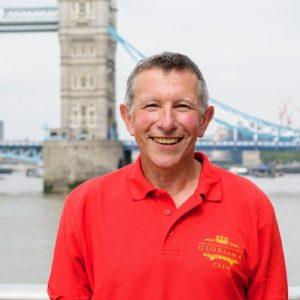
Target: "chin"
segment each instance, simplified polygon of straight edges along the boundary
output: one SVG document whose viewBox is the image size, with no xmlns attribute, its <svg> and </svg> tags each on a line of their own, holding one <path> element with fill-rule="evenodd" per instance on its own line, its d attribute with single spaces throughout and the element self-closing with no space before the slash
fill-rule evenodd
<svg viewBox="0 0 300 300">
<path fill-rule="evenodd" d="M 174 159 L 174 157 L 169 157 L 171 158 L 158 158 L 151 160 L 152 164 L 156 166 L 156 168 L 161 169 L 165 169 L 165 170 L 174 168 L 180 164 L 180 160 L 178 159 Z"/>
</svg>

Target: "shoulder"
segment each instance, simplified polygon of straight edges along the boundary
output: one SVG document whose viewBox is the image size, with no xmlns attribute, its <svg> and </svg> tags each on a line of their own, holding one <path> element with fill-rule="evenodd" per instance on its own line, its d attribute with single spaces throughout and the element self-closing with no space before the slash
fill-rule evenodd
<svg viewBox="0 0 300 300">
<path fill-rule="evenodd" d="M 228 171 L 218 167 L 217 168 L 220 175 L 220 179 L 222 187 L 222 191 L 225 196 L 234 206 L 239 207 L 248 213 L 256 217 L 258 222 L 258 226 L 261 227 L 271 222 L 274 217 L 274 209 L 269 199 L 265 193 L 255 184 L 249 179 L 232 173 Z"/>
<path fill-rule="evenodd" d="M 76 210 L 82 210 L 86 206 L 92 203 L 94 204 L 105 196 L 111 196 L 119 191 L 124 190 L 127 186 L 127 179 L 130 175 L 132 171 L 133 163 L 112 172 L 104 175 L 92 178 L 84 182 L 71 191 L 67 196 L 65 200 L 65 207 L 69 207 Z"/>
<path fill-rule="evenodd" d="M 217 169 L 220 175 L 222 183 L 227 187 L 236 189 L 240 192 L 245 193 L 249 193 L 254 196 L 265 198 L 267 198 L 266 197 L 263 191 L 249 179 L 232 173 L 229 171 L 216 166 Z"/>
<path fill-rule="evenodd" d="M 250 180 L 247 178 L 234 174 L 227 170 L 221 168 L 217 166 L 215 166 L 215 167 L 220 175 L 221 181 L 224 188 L 231 189 L 231 192 L 238 192 L 250 194 L 252 196 L 262 198 L 266 198 L 266 196 L 262 190 Z"/>
</svg>

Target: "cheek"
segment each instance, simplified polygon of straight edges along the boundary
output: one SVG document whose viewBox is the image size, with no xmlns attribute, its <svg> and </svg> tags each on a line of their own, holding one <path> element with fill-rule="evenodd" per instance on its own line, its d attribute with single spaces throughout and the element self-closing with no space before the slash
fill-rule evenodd
<svg viewBox="0 0 300 300">
<path fill-rule="evenodd" d="M 153 113 L 152 114 L 148 112 L 139 112 L 135 117 L 135 118 L 134 122 L 138 130 L 139 129 L 145 129 L 155 122 L 155 117 Z"/>
<path fill-rule="evenodd" d="M 199 116 L 195 114 L 186 114 L 188 115 L 184 115 L 180 116 L 178 120 L 187 130 L 192 132 L 193 131 L 198 132 L 198 131 L 201 127 L 201 118 L 199 118 Z"/>
<path fill-rule="evenodd" d="M 141 112 L 136 112 L 133 118 L 132 123 L 132 130 L 131 135 L 133 135 L 138 139 L 149 131 L 151 127 L 155 122 L 155 115 L 148 112 L 144 112 L 139 111 Z"/>
</svg>

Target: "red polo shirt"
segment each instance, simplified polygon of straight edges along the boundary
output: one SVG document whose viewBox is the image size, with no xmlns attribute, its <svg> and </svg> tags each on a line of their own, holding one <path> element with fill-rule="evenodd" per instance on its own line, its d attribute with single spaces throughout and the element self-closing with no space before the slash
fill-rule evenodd
<svg viewBox="0 0 300 300">
<path fill-rule="evenodd" d="M 168 193 L 155 187 L 144 179 L 139 158 L 136 162 L 105 176 L 89 180 L 77 188 L 67 197 L 58 233 L 48 290 L 51 299 L 141 300 L 224 299 L 287 299 L 287 287 L 285 265 L 280 237 L 273 208 L 264 194 L 248 180 L 234 175 L 211 164 L 203 154 L 195 154 L 196 158 L 202 161 L 203 165 L 198 186 L 194 192 L 178 209 Z"/>
</svg>

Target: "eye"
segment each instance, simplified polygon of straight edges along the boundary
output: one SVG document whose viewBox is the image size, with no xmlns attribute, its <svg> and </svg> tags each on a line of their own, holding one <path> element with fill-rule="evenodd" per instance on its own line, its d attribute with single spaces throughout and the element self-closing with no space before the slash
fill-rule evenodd
<svg viewBox="0 0 300 300">
<path fill-rule="evenodd" d="M 151 111 L 156 110 L 160 107 L 155 103 L 150 103 L 148 104 L 147 104 L 143 107 L 146 109 Z"/>
<path fill-rule="evenodd" d="M 188 105 L 183 103 L 180 103 L 176 105 L 175 108 L 177 111 L 181 111 L 186 112 L 184 111 L 188 111 L 192 108 Z"/>
</svg>

